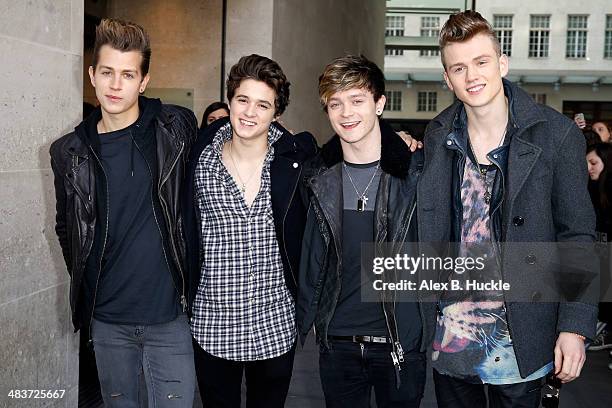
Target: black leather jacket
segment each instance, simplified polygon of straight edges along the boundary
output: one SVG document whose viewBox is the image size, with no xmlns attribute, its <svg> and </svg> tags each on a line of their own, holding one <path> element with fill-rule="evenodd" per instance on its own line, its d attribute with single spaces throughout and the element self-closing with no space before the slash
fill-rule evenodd
<svg viewBox="0 0 612 408">
<path fill-rule="evenodd" d="M 307 165 L 307 185 L 310 191 L 310 203 L 303 245 L 303 254 L 300 266 L 300 277 L 297 310 L 298 328 L 303 341 L 314 324 L 318 340 L 327 346 L 328 326 L 333 316 L 340 291 L 340 279 L 342 268 L 342 226 L 341 222 L 342 206 L 342 153 L 339 137 L 335 136 L 323 148 L 319 156 Z M 397 245 L 417 241 L 416 202 L 417 181 L 423 165 L 422 151 L 411 154 L 405 144 L 385 122 L 381 121 L 382 144 L 380 165 L 382 170 L 374 214 L 374 229 L 375 243 L 393 243 Z M 407 321 L 400 316 L 402 307 L 406 303 L 396 302 L 396 293 L 392 291 L 381 291 L 381 300 L 388 330 L 388 336 L 392 339 L 395 356 L 401 361 L 403 336 L 407 325 L 421 323 Z"/>
<path fill-rule="evenodd" d="M 99 107 L 72 132 L 60 138 L 51 145 L 50 152 L 56 198 L 56 230 L 68 272 L 71 276 L 70 303 L 75 331 L 89 324 L 92 316 L 84 316 L 84 310 L 90 310 L 93 315 L 93 299 L 82 299 L 83 278 L 87 264 L 99 265 L 98 261 L 88 260 L 93 248 L 103 249 L 92 253 L 103 254 L 104 244 L 95 236 L 105 236 L 106 231 L 96 231 L 96 225 L 105 225 L 97 220 L 98 214 L 103 214 L 107 207 L 106 191 L 103 187 L 106 179 L 98 156 L 99 148 L 99 138 L 91 136 L 102 115 Z M 137 129 L 154 125 L 156 157 L 145 157 L 153 173 L 154 210 L 162 219 L 158 224 L 162 233 L 164 248 L 167 253 L 178 296 L 184 306 L 187 290 L 184 274 L 184 242 L 181 231 L 179 196 L 180 187 L 184 174 L 185 159 L 196 136 L 197 122 L 193 113 L 185 108 L 169 105 L 161 105 L 160 101 L 140 97 L 139 104 L 143 112 L 135 125 Z"/>
</svg>

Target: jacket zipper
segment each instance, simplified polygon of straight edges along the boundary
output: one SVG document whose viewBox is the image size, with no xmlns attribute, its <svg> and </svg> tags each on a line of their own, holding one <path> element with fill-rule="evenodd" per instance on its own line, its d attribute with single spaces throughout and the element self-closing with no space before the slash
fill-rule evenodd
<svg viewBox="0 0 612 408">
<path fill-rule="evenodd" d="M 501 206 L 504 200 L 505 184 L 505 177 L 503 172 L 500 167 L 496 165 L 501 176 L 502 186 L 502 196 L 500 201 L 491 213 L 489 220 L 489 227 L 491 234 L 493 230 L 492 225 L 492 217 L 495 213 Z M 502 261 L 501 256 L 501 250 L 497 239 L 494 238 L 493 247 L 497 251 L 496 261 L 503 279 Z M 505 292 L 502 291 L 503 299 L 504 297 L 503 308 L 506 315 L 506 322 L 508 329 L 510 339 L 510 343 L 512 343 L 512 332 L 509 321 L 509 313 L 506 304 Z"/>
<path fill-rule="evenodd" d="M 313 204 L 318 206 L 320 211 L 327 224 L 330 225 L 329 220 L 325 219 L 326 215 L 319 203 L 320 201 L 313 189 L 313 196 L 317 202 Z M 329 229 L 331 237 L 332 242 L 335 247 L 337 241 L 332 228 L 330 226 Z M 327 342 L 327 334 L 330 322 L 331 322 L 331 318 L 326 321 L 325 327 L 325 337 L 324 341 Z M 334 304 L 334 309 L 336 306 L 339 298 L 340 292 L 339 290 L 335 297 Z M 341 261 L 338 255 L 338 248 L 336 248 L 336 255 L 340 263 Z M 338 266 L 336 266 L 336 274 L 338 271 Z M 341 286 L 341 281 L 340 284 Z"/>
<path fill-rule="evenodd" d="M 100 254 L 98 274 L 97 275 L 91 314 L 89 324 L 89 336 L 88 343 L 93 347 L 92 332 L 92 325 L 96 301 L 98 285 L 101 272 L 101 266 L 104 255 L 105 249 L 107 243 L 108 229 L 109 218 L 110 208 L 110 201 L 109 194 L 108 181 L 106 173 L 99 158 L 94 151 L 93 148 L 89 147 L 93 155 L 96 159 L 101 169 L 104 176 L 106 189 L 106 214 L 104 236 L 103 245 L 102 250 Z"/>
<path fill-rule="evenodd" d="M 178 254 L 174 240 L 171 233 L 169 233 L 169 238 L 171 246 L 172 251 L 177 262 L 177 267 L 181 276 L 182 282 L 182 286 L 181 303 L 184 313 L 187 309 L 187 301 L 184 275 L 181 264 L 181 260 Z M 181 145 L 176 157 L 169 170 L 165 178 L 160 181 L 158 188 L 158 195 L 160 202 L 163 206 L 166 212 L 168 212 L 167 208 L 167 204 L 164 199 L 161 193 L 161 189 L 163 185 L 168 179 L 170 175 L 174 169 L 183 151 L 184 147 L 184 142 L 181 142 Z M 169 232 L 173 231 L 173 227 L 169 216 L 168 218 L 167 216 L 169 225 Z"/>
<path fill-rule="evenodd" d="M 157 228 L 160 234 L 160 238 L 162 239 L 162 250 L 166 264 L 170 273 L 171 273 L 171 269 L 168 261 L 167 256 L 165 249 L 165 245 L 163 243 L 163 235 L 160 227 L 158 221 L 155 210 L 154 202 L 153 197 L 153 189 L 151 189 L 151 199 L 152 209 Z M 138 144 L 136 142 L 131 134 L 130 135 L 134 144 L 144 159 L 144 155 Z M 146 164 L 150 174 L 151 179 L 153 182 L 153 174 L 149 164 L 147 160 L 145 159 Z M 175 290 L 178 294 L 178 290 L 174 281 L 172 278 L 173 285 L 175 288 Z M 183 307 L 183 312 L 184 310 L 185 305 L 183 301 L 183 297 L 181 297 L 181 304 Z"/>
<path fill-rule="evenodd" d="M 395 336 L 391 332 L 389 324 L 389 319 L 388 314 L 385 307 L 383 302 L 383 307 L 382 307 L 386 322 L 388 331 L 392 342 L 392 348 L 391 357 L 393 361 L 394 365 L 398 371 L 401 371 L 400 363 L 404 361 L 404 352 L 399 337 L 399 333 L 397 327 L 397 321 L 396 319 L 395 332 Z M 405 232 L 402 238 L 401 245 L 405 241 L 411 222 L 414 212 L 416 208 L 416 200 L 411 209 L 406 227 Z M 396 305 L 396 300 L 394 296 L 393 305 L 394 314 L 395 313 Z M 397 270 L 395 277 L 397 282 Z"/>
</svg>

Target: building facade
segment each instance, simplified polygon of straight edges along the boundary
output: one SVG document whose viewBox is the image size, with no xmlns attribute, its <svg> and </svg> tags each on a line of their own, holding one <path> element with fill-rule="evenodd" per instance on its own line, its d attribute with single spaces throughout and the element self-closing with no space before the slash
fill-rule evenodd
<svg viewBox="0 0 612 408">
<path fill-rule="evenodd" d="M 575 2 L 567 0 L 536 2 L 525 0 L 508 1 L 500 0 L 478 0 L 474 8 L 492 23 L 504 52 L 509 58 L 510 71 L 507 78 L 517 83 L 537 100 L 571 117 L 576 113 L 583 112 L 588 123 L 600 120 L 612 122 L 612 2 L 605 0 L 591 0 L 577 8 Z M 422 129 L 425 123 L 453 102 L 454 97 L 443 81 L 443 71 L 437 46 L 437 35 L 450 14 L 473 6 L 472 1 L 439 1 L 389 0 L 387 6 L 385 34 L 386 38 L 385 69 L 388 102 L 385 117 L 395 123 L 396 127 L 404 127 L 411 130 Z"/>
</svg>

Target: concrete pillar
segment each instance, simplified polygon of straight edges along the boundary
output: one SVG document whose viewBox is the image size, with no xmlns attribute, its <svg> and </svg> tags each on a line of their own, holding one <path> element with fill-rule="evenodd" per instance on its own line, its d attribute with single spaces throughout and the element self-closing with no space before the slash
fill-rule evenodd
<svg viewBox="0 0 612 408">
<path fill-rule="evenodd" d="M 151 40 L 152 52 L 150 71 L 151 77 L 148 87 L 159 89 L 179 88 L 193 91 L 193 109 L 199 122 L 203 112 L 207 105 L 219 99 L 220 91 L 222 0 L 202 0 L 198 1 L 182 0 L 142 0 L 135 2 L 129 2 L 117 0 L 108 0 L 108 17 L 118 18 L 134 22 L 143 26 L 149 34 Z"/>
<path fill-rule="evenodd" d="M 0 269 L 0 406 L 55 407 L 77 407 L 78 385 L 78 336 L 73 334 L 69 308 L 69 279 L 54 231 L 55 202 L 48 150 L 52 141 L 71 130 L 80 120 L 82 108 L 82 74 L 83 0 L 33 0 L 28 2 L 0 0 L 0 54 L 4 56 L 0 83 L 0 198 Z M 7 395 L 11 389 L 66 390 L 62 399 L 10 399 Z"/>
<path fill-rule="evenodd" d="M 378 0 L 361 0 L 357 3 L 353 0 L 313 0 L 306 2 L 299 0 L 274 0 L 272 58 L 279 62 L 291 83 L 291 102 L 282 120 L 295 131 L 310 130 L 320 142 L 325 141 L 333 134 L 326 115 L 322 110 L 318 96 L 318 78 L 327 63 L 335 58 L 348 54 L 362 54 L 379 65 L 383 70 L 384 52 L 385 2 Z"/>
<path fill-rule="evenodd" d="M 228 9 L 226 51 L 226 74 L 240 56 L 255 53 L 267 56 L 279 62 L 291 83 L 290 105 L 281 118 L 287 127 L 295 131 L 310 130 L 321 143 L 328 139 L 332 131 L 318 101 L 318 77 L 326 64 L 334 58 L 349 53 L 365 55 L 383 67 L 384 57 L 384 29 L 385 3 L 378 0 L 361 0 L 357 6 L 353 0 L 313 0 L 306 2 L 298 0 L 227 0 Z"/>
</svg>

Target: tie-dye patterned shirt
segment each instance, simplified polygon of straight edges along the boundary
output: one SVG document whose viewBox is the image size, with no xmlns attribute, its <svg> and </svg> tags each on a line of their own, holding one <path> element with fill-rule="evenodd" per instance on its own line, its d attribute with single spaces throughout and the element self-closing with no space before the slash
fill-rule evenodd
<svg viewBox="0 0 612 408">
<path fill-rule="evenodd" d="M 432 357 L 432 365 L 438 372 L 476 383 L 509 384 L 532 380 L 544 376 L 550 369 L 549 364 L 523 380 L 520 375 L 508 327 L 502 292 L 473 293 L 467 295 L 463 291 L 460 300 L 447 292 L 440 303 L 441 315 L 438 319 Z M 478 246 L 478 250 L 491 247 L 491 237 L 489 205 L 484 199 L 486 191 L 491 191 L 497 170 L 493 165 L 480 165 L 481 169 L 485 170 L 486 176 L 481 176 L 479 169 L 472 160 L 468 159 L 465 164 L 461 190 L 461 200 L 463 211 L 461 234 L 462 243 L 486 244 Z M 486 267 L 483 275 L 469 277 L 480 281 L 497 280 L 502 278 L 498 268 Z M 487 257 L 494 266 L 494 254 L 487 250 Z M 462 252 L 467 251 L 462 244 Z"/>
</svg>

